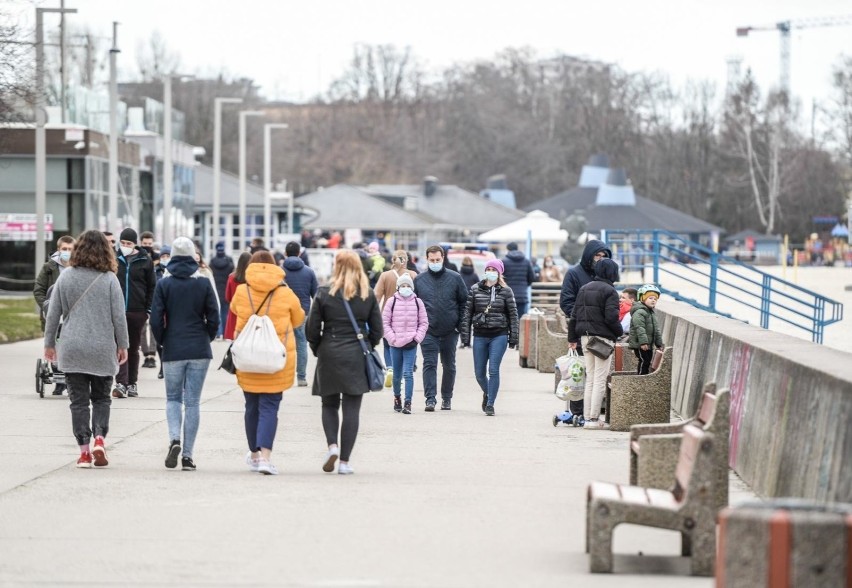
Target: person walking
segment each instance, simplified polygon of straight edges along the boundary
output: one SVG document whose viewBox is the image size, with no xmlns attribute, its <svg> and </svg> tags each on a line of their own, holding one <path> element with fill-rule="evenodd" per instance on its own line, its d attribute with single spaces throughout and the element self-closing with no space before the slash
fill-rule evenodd
<svg viewBox="0 0 852 588">
<path fill-rule="evenodd" d="M 159 346 L 157 345 L 150 326 L 150 320 L 148 320 L 142 332 L 141 341 L 141 351 L 144 358 L 140 367 L 147 368 L 157 368 L 155 357 L 160 351 Z M 165 269 L 160 266 L 159 254 L 154 247 L 154 234 L 149 231 L 144 231 L 139 236 L 140 246 L 148 255 L 151 259 L 154 267 L 155 280 L 158 282 L 164 276 Z"/>
<path fill-rule="evenodd" d="M 505 271 L 503 277 L 507 285 L 513 293 L 517 307 L 518 316 L 524 316 L 528 310 L 529 300 L 528 289 L 536 280 L 535 274 L 532 263 L 518 248 L 517 243 L 511 242 L 507 244 L 508 253 L 503 260 Z"/>
<path fill-rule="evenodd" d="M 613 284 L 619 280 L 619 267 L 612 259 L 603 258 L 595 266 L 595 278 L 578 291 L 573 310 L 572 319 L 569 323 L 568 341 L 571 349 L 576 349 L 579 340 L 585 348 L 590 337 L 594 336 L 604 339 L 614 346 L 616 341 L 623 333 L 619 317 L 619 295 Z M 609 426 L 600 416 L 602 402 L 605 394 L 606 381 L 612 360 L 612 354 L 603 359 L 590 352 L 585 355 L 586 366 L 586 378 L 584 394 L 584 428 L 608 428 Z"/>
<path fill-rule="evenodd" d="M 468 291 L 481 280 L 475 271 L 473 262 L 470 256 L 464 256 L 462 260 L 460 271 L 460 274 Z"/>
<path fill-rule="evenodd" d="M 423 357 L 423 381 L 427 412 L 434 412 L 437 402 L 437 363 L 440 356 L 443 371 L 441 385 L 441 410 L 451 410 L 451 406 L 456 374 L 456 352 L 463 313 L 468 294 L 461 276 L 456 272 L 445 267 L 444 260 L 444 251 L 439 245 L 432 245 L 426 251 L 428 270 L 416 277 L 414 281 L 415 293 L 425 305 L 428 318 L 428 328 L 426 336 L 421 343 L 421 350 Z"/>
<path fill-rule="evenodd" d="M 310 310 L 311 303 L 318 290 L 318 282 L 314 271 L 300 258 L 301 244 L 291 240 L 285 247 L 285 258 L 283 264 L 286 275 L 287 284 L 298 297 L 306 317 Z M 306 377 L 308 358 L 308 350 L 304 324 L 294 329 L 297 356 L 296 373 L 298 387 L 304 387 L 308 385 Z"/>
<path fill-rule="evenodd" d="M 138 239 L 135 229 L 125 228 L 119 236 L 119 249 L 117 253 L 117 276 L 124 295 L 127 327 L 130 345 L 127 362 L 121 364 L 112 392 L 113 398 L 137 397 L 138 393 L 137 381 L 140 361 L 139 353 L 143 329 L 150 313 L 156 281 L 152 260 L 144 250 L 136 244 Z"/>
<path fill-rule="evenodd" d="M 628 315 L 630 319 L 628 345 L 637 358 L 637 375 L 647 375 L 650 371 L 654 348 L 664 351 L 665 347 L 662 340 L 662 333 L 656 318 L 655 308 L 661 294 L 659 288 L 653 284 L 645 284 L 636 291 L 638 299 L 634 301 L 631 309 Z"/>
<path fill-rule="evenodd" d="M 408 259 L 407 253 L 403 250 L 398 250 L 394 252 L 391 262 L 392 264 L 390 270 L 382 273 L 375 286 L 374 291 L 382 312 L 390 300 L 394 297 L 398 289 L 397 283 L 399 278 L 404 275 L 409 276 L 413 282 L 414 277 L 418 274 L 407 269 Z M 394 371 L 392 365 L 391 344 L 385 339 L 383 342 L 384 362 L 388 369 L 386 376 L 385 387 L 392 385 Z M 414 358 L 416 362 L 416 350 L 415 350 Z"/>
<path fill-rule="evenodd" d="M 540 282 L 547 283 L 561 283 L 563 279 L 563 276 L 558 266 L 554 262 L 553 258 L 550 254 L 544 257 L 543 263 L 543 267 L 540 274 Z"/>
<path fill-rule="evenodd" d="M 218 242 L 215 247 L 216 253 L 210 260 L 209 266 L 212 272 L 217 297 L 220 304 L 220 319 L 218 337 L 223 336 L 224 329 L 229 311 L 229 302 L 225 296 L 227 287 L 228 277 L 235 270 L 235 265 L 232 258 L 225 253 L 225 246 L 224 242 Z"/>
<path fill-rule="evenodd" d="M 72 430 L 80 450 L 77 467 L 108 466 L 105 442 L 109 429 L 112 380 L 120 365 L 127 361 L 129 341 L 123 293 L 116 274 L 117 260 L 107 238 L 98 230 L 89 230 L 80 235 L 70 259 L 68 269 L 63 271 L 54 286 L 45 327 L 44 358 L 51 362 L 58 362 L 59 368 L 64 372 L 68 389 L 72 419 Z M 94 448 L 90 450 L 91 436 L 95 436 Z M 61 337 L 58 331 L 62 319 Z"/>
<path fill-rule="evenodd" d="M 246 457 L 246 463 L 252 471 L 268 475 L 277 475 L 278 471 L 270 460 L 278 423 L 278 412 L 284 391 L 292 387 L 294 382 L 296 359 L 294 329 L 304 323 L 305 315 L 298 298 L 285 282 L 285 271 L 275 263 L 273 255 L 268 250 L 258 250 L 252 255 L 246 271 L 246 283 L 238 286 L 230 306 L 237 318 L 235 338 L 239 336 L 251 316 L 256 313 L 268 316 L 275 326 L 276 333 L 286 348 L 286 362 L 282 369 L 274 373 L 254 373 L 237 370 L 237 381 L 244 393 L 245 403 L 245 428 L 249 451 Z"/>
<path fill-rule="evenodd" d="M 519 319 L 513 292 L 507 285 L 503 277 L 504 265 L 501 261 L 495 259 L 488 262 L 485 267 L 484 279 L 472 287 L 464 311 L 461 330 L 462 346 L 470 345 L 471 329 L 473 333 L 473 353 L 475 377 L 483 393 L 481 409 L 488 416 L 495 416 L 494 407 L 500 384 L 500 366 L 507 347 L 515 348 L 518 344 L 519 332 Z"/>
<path fill-rule="evenodd" d="M 383 332 L 382 315 L 357 252 L 346 250 L 336 256 L 330 285 L 319 289 L 311 309 L 306 328 L 306 337 L 317 360 L 311 393 L 322 398 L 322 422 L 328 449 L 322 468 L 326 472 L 334 471 L 335 463 L 339 458 L 338 474 L 354 474 L 349 462 L 359 428 L 362 397 L 370 389 L 367 380 L 364 354 L 358 338 L 364 337 L 372 349 L 382 340 Z M 353 328 L 350 312 L 359 327 L 358 334 Z M 342 405 L 342 425 L 339 413 Z"/>
<path fill-rule="evenodd" d="M 384 306 L 383 313 L 384 345 L 389 350 L 393 368 L 394 411 L 410 415 L 413 393 L 413 369 L 416 358 L 417 345 L 421 343 L 425 337 L 428 327 L 428 318 L 425 307 L 414 293 L 412 278 L 404 272 L 397 280 L 397 291 Z M 403 378 L 405 382 L 405 401 L 403 406 L 401 396 L 401 385 Z"/>
<path fill-rule="evenodd" d="M 238 286 L 245 283 L 245 273 L 251 259 L 252 254 L 248 252 L 243 252 L 239 256 L 235 270 L 229 275 L 226 287 L 225 298 L 230 305 L 231 302 Z M 229 312 L 227 316 L 225 328 L 223 334 L 224 339 L 233 341 L 236 324 L 236 316 L 229 306 Z"/>
<path fill-rule="evenodd" d="M 200 420 L 200 398 L 212 354 L 210 343 L 217 335 L 220 317 L 213 287 L 209 281 L 200 277 L 194 257 L 195 247 L 188 237 L 178 237 L 173 243 L 168 275 L 159 282 L 155 290 L 150 323 L 155 339 L 162 348 L 162 360 L 166 389 L 166 413 L 170 442 L 164 467 L 175 468 L 180 455 L 182 471 L 195 471 L 196 465 L 193 459 L 193 451 Z"/>
<path fill-rule="evenodd" d="M 570 323 L 577 294 L 580 288 L 594 279 L 594 266 L 600 259 L 613 257 L 611 251 L 603 241 L 593 239 L 588 241 L 584 247 L 579 263 L 569 268 L 563 279 L 560 295 L 560 307 L 569 323 Z M 573 419 L 576 426 L 582 426 L 584 422 L 584 399 L 576 401 L 569 401 L 569 411 L 578 419 Z M 584 355 L 582 344 L 578 343 L 576 350 L 579 355 Z"/>
</svg>

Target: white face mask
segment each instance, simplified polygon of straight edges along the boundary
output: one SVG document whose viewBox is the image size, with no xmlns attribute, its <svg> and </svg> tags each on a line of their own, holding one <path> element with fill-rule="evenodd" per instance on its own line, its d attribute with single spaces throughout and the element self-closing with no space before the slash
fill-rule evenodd
<svg viewBox="0 0 852 588">
<path fill-rule="evenodd" d="M 413 294 L 413 290 L 411 288 L 407 287 L 402 287 L 397 291 L 404 297 L 409 297 Z"/>
<path fill-rule="evenodd" d="M 124 256 L 128 256 L 132 254 L 134 252 L 134 248 L 130 247 L 122 246 L 119 248 Z"/>
<path fill-rule="evenodd" d="M 487 271 L 484 274 L 486 281 L 491 282 L 496 282 L 498 278 L 498 273 L 496 272 Z"/>
</svg>

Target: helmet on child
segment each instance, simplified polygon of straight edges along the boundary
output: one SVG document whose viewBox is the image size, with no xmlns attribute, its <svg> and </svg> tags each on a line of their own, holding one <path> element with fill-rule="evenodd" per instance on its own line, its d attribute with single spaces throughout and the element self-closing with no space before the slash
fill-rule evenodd
<svg viewBox="0 0 852 588">
<path fill-rule="evenodd" d="M 656 294 L 657 298 L 661 297 L 661 292 L 659 288 L 653 284 L 646 284 L 637 289 L 637 300 L 643 301 L 645 295 L 651 293 Z"/>
</svg>

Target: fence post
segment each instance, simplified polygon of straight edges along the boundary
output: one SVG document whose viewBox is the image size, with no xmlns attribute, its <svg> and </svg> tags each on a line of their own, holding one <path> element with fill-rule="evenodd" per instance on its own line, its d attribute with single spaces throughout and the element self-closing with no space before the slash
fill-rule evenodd
<svg viewBox="0 0 852 588">
<path fill-rule="evenodd" d="M 708 305 L 713 312 L 716 312 L 717 275 L 719 254 L 714 252 L 710 256 L 710 273 L 709 290 Z"/>
<path fill-rule="evenodd" d="M 767 329 L 769 328 L 769 319 L 770 315 L 769 311 L 770 307 L 770 299 L 772 291 L 771 286 L 771 276 L 764 274 L 762 280 L 761 302 L 760 313 L 760 323 L 762 328 Z"/>
<path fill-rule="evenodd" d="M 659 277 L 659 268 L 660 246 L 660 233 L 658 230 L 654 230 L 653 234 L 654 238 L 653 243 L 653 284 L 660 284 Z"/>
</svg>

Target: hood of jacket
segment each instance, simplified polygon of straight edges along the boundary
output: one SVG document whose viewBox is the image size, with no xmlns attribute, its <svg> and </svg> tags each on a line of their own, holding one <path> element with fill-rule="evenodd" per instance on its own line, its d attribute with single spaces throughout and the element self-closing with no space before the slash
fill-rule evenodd
<svg viewBox="0 0 852 588">
<path fill-rule="evenodd" d="M 525 259 L 525 255 L 522 251 L 514 250 L 515 251 L 510 251 L 506 254 L 506 258 L 507 258 L 513 261 L 522 261 Z"/>
<path fill-rule="evenodd" d="M 595 273 L 596 279 L 608 281 L 611 284 L 618 281 L 619 277 L 619 268 L 614 260 L 607 258 L 599 260 L 595 266 Z"/>
<path fill-rule="evenodd" d="M 282 283 L 285 277 L 285 273 L 283 269 L 276 265 L 267 263 L 250 263 L 246 270 L 246 283 L 254 290 L 260 291 L 265 293 L 270 291 Z"/>
<path fill-rule="evenodd" d="M 209 266 L 214 269 L 219 270 L 227 269 L 233 266 L 233 261 L 227 256 L 223 252 L 221 256 L 217 253 L 210 261 Z"/>
<path fill-rule="evenodd" d="M 175 257 L 171 257 L 167 268 L 170 275 L 179 278 L 188 278 L 195 274 L 200 267 L 193 257 L 187 256 L 177 256 Z"/>
<path fill-rule="evenodd" d="M 638 310 L 642 308 L 647 308 L 643 303 L 637 300 L 633 302 L 630 311 L 631 316 Z"/>
<path fill-rule="evenodd" d="M 296 271 L 303 269 L 305 265 L 304 261 L 298 257 L 293 256 L 285 258 L 284 262 L 284 266 L 285 270 L 289 270 Z"/>
<path fill-rule="evenodd" d="M 605 243 L 599 240 L 594 240 L 594 239 L 587 242 L 581 257 L 580 265 L 586 270 L 591 273 L 595 273 L 593 267 L 594 255 L 601 251 L 606 252 L 608 258 L 612 258 L 612 253 Z"/>
</svg>

